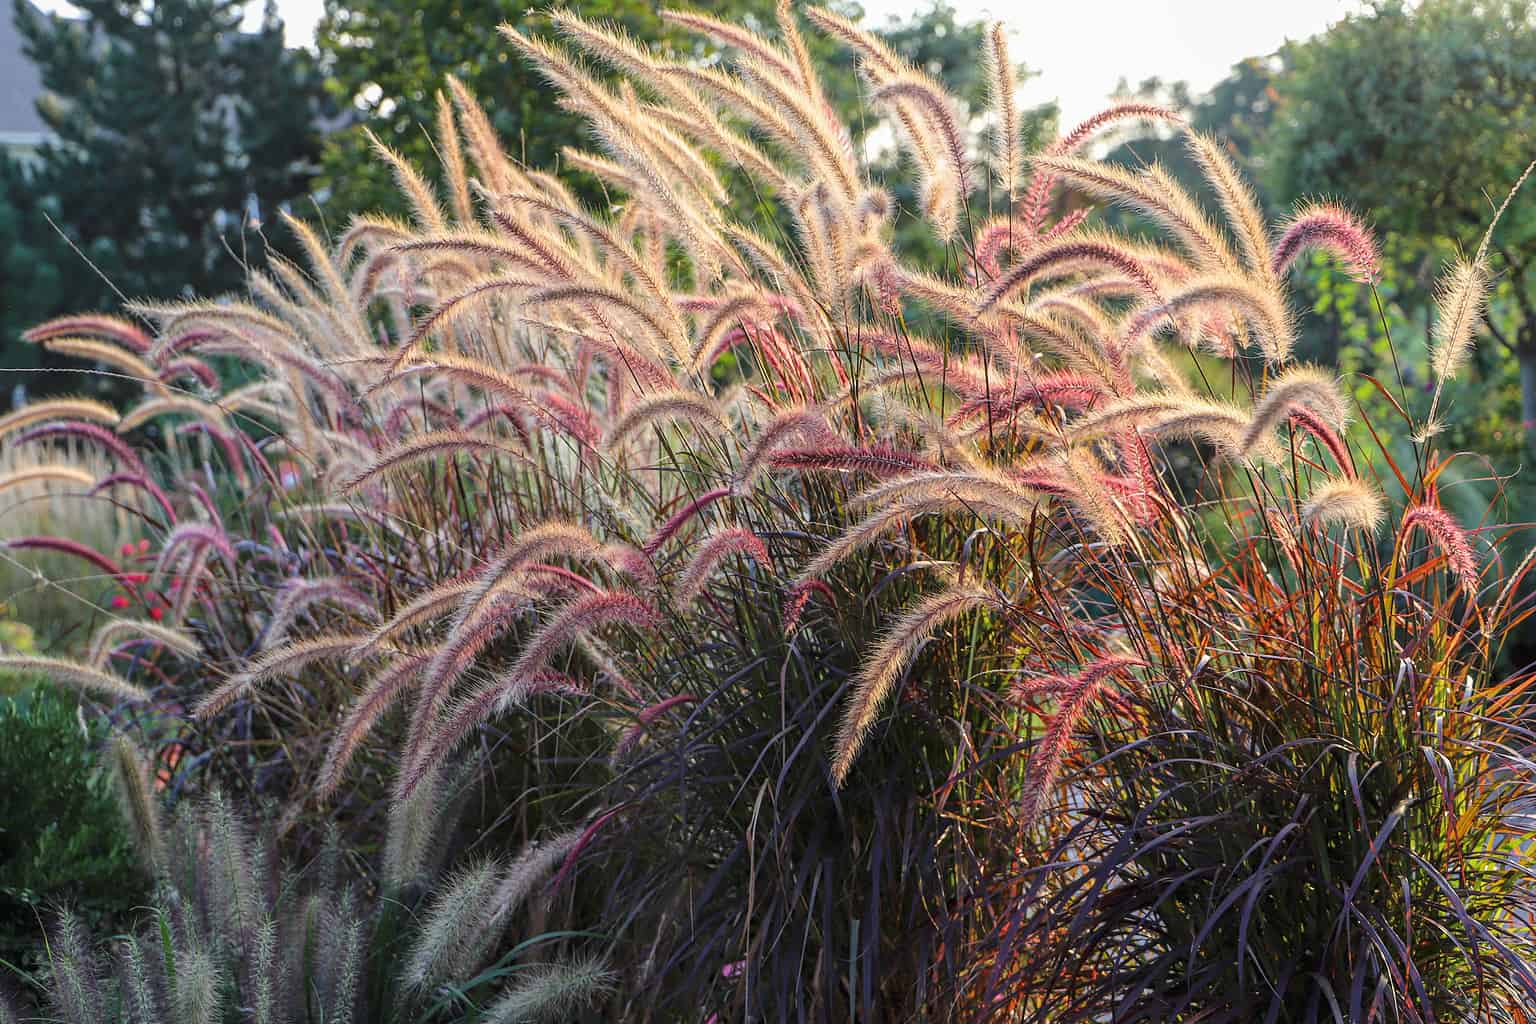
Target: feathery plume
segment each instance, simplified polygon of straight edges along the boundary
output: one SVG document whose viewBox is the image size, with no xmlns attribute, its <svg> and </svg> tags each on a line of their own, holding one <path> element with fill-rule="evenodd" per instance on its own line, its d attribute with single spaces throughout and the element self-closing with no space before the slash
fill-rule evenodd
<svg viewBox="0 0 1536 1024">
<path fill-rule="evenodd" d="M 1294 330 L 1290 311 L 1277 291 L 1235 275 L 1222 274 L 1193 280 L 1182 285 L 1162 302 L 1145 308 L 1133 318 L 1126 332 L 1126 343 L 1128 347 L 1166 318 L 1180 316 L 1193 311 L 1214 309 L 1238 313 L 1247 320 L 1261 351 L 1271 364 L 1278 365 L 1289 359 L 1294 339 Z"/>
<path fill-rule="evenodd" d="M 431 187 L 414 167 L 397 153 L 377 138 L 372 131 L 364 126 L 363 132 L 373 150 L 392 170 L 397 186 L 410 202 L 417 224 L 426 231 L 441 232 L 447 227 L 439 202 Z M 443 105 L 440 97 L 439 108 Z"/>
<path fill-rule="evenodd" d="M 92 487 L 96 482 L 93 475 L 76 466 L 60 463 L 34 465 L 24 467 L 0 474 L 0 492 L 33 484 L 68 483 L 87 488 Z"/>
<path fill-rule="evenodd" d="M 0 439 L 17 430 L 50 420 L 93 421 L 115 427 L 120 419 L 119 413 L 110 406 L 98 401 L 82 398 L 60 398 L 36 401 L 26 404 L 0 417 Z"/>
<path fill-rule="evenodd" d="M 1272 434 L 1297 409 L 1314 412 L 1327 427 L 1334 431 L 1342 430 L 1348 421 L 1348 406 L 1333 377 L 1324 371 L 1308 366 L 1290 367 L 1274 378 L 1254 409 L 1251 421 L 1241 441 L 1241 448 L 1245 452 L 1257 446 L 1260 440 Z M 1347 463 L 1341 462 L 1341 468 L 1347 468 Z"/>
<path fill-rule="evenodd" d="M 412 757 L 397 779 L 396 798 L 407 798 L 434 764 L 442 763 L 478 726 L 515 705 L 525 704 L 535 696 L 553 693 L 571 696 L 589 696 L 590 687 L 563 672 L 540 669 L 526 675 L 500 676 L 482 684 L 464 697 L 452 700 L 431 731 L 415 749 Z"/>
<path fill-rule="evenodd" d="M 723 486 L 705 492 L 690 501 L 667 519 L 645 543 L 642 550 L 647 555 L 654 555 L 673 536 L 707 506 L 734 493 L 734 488 L 727 486 Z"/>
<path fill-rule="evenodd" d="M 1019 124 L 1015 95 L 1016 89 L 1015 71 L 1008 52 L 1004 23 L 998 22 L 992 25 L 987 35 L 983 54 L 987 77 L 989 102 L 996 119 L 993 144 L 996 174 L 1006 194 L 1008 203 L 1011 208 L 1020 173 Z"/>
<path fill-rule="evenodd" d="M 372 678 L 366 690 L 356 698 L 338 726 L 317 780 L 317 794 L 322 798 L 328 797 L 339 786 L 342 775 L 355 753 L 374 725 L 404 693 L 407 688 L 417 682 L 434 657 L 432 652 L 401 655 Z"/>
<path fill-rule="evenodd" d="M 835 440 L 822 412 L 814 407 L 784 410 L 759 430 L 753 443 L 742 455 L 734 477 L 733 494 L 746 495 L 775 452 L 782 446 L 796 440 Z"/>
<path fill-rule="evenodd" d="M 631 405 L 610 428 L 604 444 L 611 451 L 617 450 L 629 435 L 646 426 L 663 421 L 683 420 L 707 428 L 722 430 L 729 426 L 729 420 L 717 401 L 692 391 L 673 390 L 649 395 Z"/>
<path fill-rule="evenodd" d="M 147 479 L 146 468 L 136 453 L 114 433 L 97 424 L 77 420 L 50 422 L 24 429 L 11 444 L 17 445 L 58 438 L 78 438 L 92 443 L 104 449 L 134 473 Z"/>
<path fill-rule="evenodd" d="M 194 657 L 200 653 L 200 648 L 196 640 L 185 632 L 148 620 L 111 619 L 98 628 L 91 641 L 87 663 L 98 668 L 104 666 L 111 651 L 109 646 L 115 637 L 124 634 L 136 634 L 144 640 L 161 646 L 187 658 Z"/>
<path fill-rule="evenodd" d="M 1471 351 L 1474 337 L 1482 325 L 1490 277 L 1488 265 L 1484 259 L 1467 260 L 1463 258 L 1454 262 L 1439 281 L 1435 298 L 1436 318 L 1432 334 L 1430 360 L 1432 370 L 1439 380 L 1451 380 L 1456 377 Z"/>
<path fill-rule="evenodd" d="M 474 223 L 474 213 L 461 144 L 461 137 L 456 124 L 452 102 L 440 89 L 435 95 L 436 107 L 435 143 L 442 160 L 454 217 L 461 225 Z"/>
<path fill-rule="evenodd" d="M 616 765 L 635 749 L 652 724 L 665 713 L 683 705 L 697 702 L 698 698 L 692 694 L 679 694 L 648 706 L 637 713 L 635 723 L 625 730 L 615 745 L 610 758 L 610 765 Z"/>
<path fill-rule="evenodd" d="M 1448 565 L 1468 594 L 1473 594 L 1477 591 L 1478 569 L 1473 544 L 1467 533 L 1445 509 L 1435 505 L 1420 503 L 1412 506 L 1404 514 L 1399 527 L 1400 536 L 1406 537 L 1414 527 L 1421 528 L 1440 550 Z"/>
<path fill-rule="evenodd" d="M 1156 283 L 1139 261 L 1116 240 L 1108 238 L 1076 237 L 1057 242 L 1035 251 L 1000 274 L 981 296 L 976 308 L 978 314 L 985 313 L 1015 291 L 1042 276 L 1058 276 L 1090 266 L 1101 265 L 1117 271 L 1139 283 L 1149 296 L 1155 298 L 1159 295 Z"/>
<path fill-rule="evenodd" d="M 282 647 L 264 653 L 201 699 L 193 711 L 195 718 L 206 719 L 220 712 L 244 692 L 259 683 L 277 676 L 295 672 L 318 660 L 352 657 L 356 648 L 367 641 L 368 637 L 363 635 L 328 635 L 288 643 Z"/>
<path fill-rule="evenodd" d="M 910 452 L 885 444 L 861 447 L 839 446 L 787 450 L 774 453 L 769 460 L 775 469 L 794 469 L 803 471 L 864 472 L 880 477 L 902 476 L 916 472 L 934 471 L 938 468 L 934 463 Z"/>
<path fill-rule="evenodd" d="M 55 338 L 45 342 L 44 347 L 54 353 L 105 364 L 119 371 L 128 377 L 155 390 L 163 390 L 157 372 L 139 355 L 113 344 L 86 338 Z"/>
<path fill-rule="evenodd" d="M 485 860 L 460 869 L 441 885 L 418 930 L 418 939 L 409 954 L 401 976 L 402 983 L 411 988 L 423 988 L 454 977 L 468 977 L 474 974 L 489 942 L 494 940 L 488 925 L 488 907 L 502 867 L 494 860 Z"/>
<path fill-rule="evenodd" d="M 357 591 L 344 579 L 337 577 L 313 579 L 294 577 L 282 585 L 272 602 L 267 623 L 260 638 L 261 650 L 270 649 L 285 639 L 291 626 L 312 606 L 327 602 L 340 606 L 358 617 L 371 622 L 376 618 L 376 608 L 372 601 Z"/>
<path fill-rule="evenodd" d="M 1077 152 L 1095 135 L 1104 129 L 1125 120 L 1136 119 L 1160 120 L 1182 125 L 1183 119 L 1165 108 L 1143 103 L 1120 103 L 1100 112 L 1085 120 L 1047 149 L 1047 155 L 1065 156 Z M 1052 194 L 1059 177 L 1050 171 L 1037 167 L 1020 209 L 1024 225 L 1033 233 L 1040 233 L 1050 211 Z"/>
<path fill-rule="evenodd" d="M 496 437 L 459 430 L 449 429 L 416 434 L 402 443 L 383 452 L 370 464 L 340 484 L 343 491 L 357 490 L 383 475 L 403 470 L 419 462 L 441 455 L 451 455 L 463 452 L 473 452 L 512 456 L 524 462 L 528 459 L 521 451 L 500 443 Z"/>
<path fill-rule="evenodd" d="M 854 684 L 854 690 L 837 735 L 832 763 L 832 778 L 839 787 L 845 783 L 852 765 L 887 695 L 918 651 L 940 627 L 962 614 L 980 607 L 997 608 L 995 596 L 978 586 L 961 585 L 927 598 L 905 613 L 867 656 Z"/>
<path fill-rule="evenodd" d="M 54 682 L 86 694 L 91 694 L 112 700 L 139 703 L 148 701 L 149 693 L 120 677 L 89 665 L 60 658 L 28 655 L 0 655 L 0 668 L 15 673 L 34 673 L 48 677 Z"/>
<path fill-rule="evenodd" d="M 124 318 L 103 314 L 69 315 L 49 320 L 23 332 L 22 338 L 28 342 L 39 343 L 63 336 L 74 335 L 99 338 L 115 342 L 141 355 L 149 351 L 152 343 L 151 339 L 141 328 Z"/>
<path fill-rule="evenodd" d="M 1364 283 L 1375 280 L 1380 271 L 1380 252 L 1375 238 L 1353 214 L 1337 205 L 1328 203 L 1312 203 L 1298 208 L 1292 217 L 1281 229 L 1281 237 L 1272 249 L 1271 272 L 1277 278 L 1291 268 L 1309 251 L 1320 250 L 1328 253 L 1341 262 L 1355 279 Z"/>
<path fill-rule="evenodd" d="M 1069 679 L 1053 680 L 1051 687 L 1042 682 L 1036 683 L 1036 689 L 1042 691 L 1049 689 L 1061 694 L 1056 711 L 1032 747 L 1020 809 L 1021 820 L 1027 826 L 1034 823 L 1045 795 L 1053 785 L 1065 759 L 1077 724 L 1099 695 L 1104 684 L 1113 676 L 1127 673 L 1132 668 L 1143 664 L 1137 659 L 1124 656 L 1111 656 L 1100 659 Z"/>
<path fill-rule="evenodd" d="M 1120 204 L 1166 228 L 1206 272 L 1230 271 L 1236 264 L 1225 241 L 1189 193 L 1156 167 L 1138 172 L 1098 161 L 1065 156 L 1047 155 L 1032 158 L 1037 171 L 1065 179 L 1091 195 Z"/>
<path fill-rule="evenodd" d="M 1301 522 L 1307 526 L 1322 529 L 1337 525 L 1359 528 L 1373 534 L 1384 519 L 1385 511 L 1381 495 L 1373 486 L 1361 480 L 1345 477 L 1331 479 L 1313 488 L 1301 510 Z"/>
<path fill-rule="evenodd" d="M 5 541 L 3 546 L 10 550 L 43 550 L 68 555 L 85 561 L 112 577 L 122 577 L 123 571 L 113 560 L 82 543 L 68 538 L 48 536 L 27 536 L 15 538 Z"/>
<path fill-rule="evenodd" d="M 529 842 L 508 868 L 489 901 L 489 918 L 498 925 L 502 925 L 520 909 L 539 883 L 548 877 L 569 856 L 584 833 L 584 829 L 572 829 L 544 839 Z"/>
<path fill-rule="evenodd" d="M 771 560 L 766 545 L 755 533 L 744 527 L 731 527 L 716 532 L 702 541 L 696 554 L 684 570 L 674 591 L 677 608 L 685 608 L 702 593 L 710 575 L 721 561 L 733 553 L 748 554 L 762 567 L 771 569 Z"/>
<path fill-rule="evenodd" d="M 1106 403 L 1071 424 L 1071 438 L 1076 441 L 1105 437 L 1126 429 L 1135 428 L 1154 434 L 1167 433 L 1173 436 L 1190 436 L 1194 433 L 1209 433 L 1216 436 L 1227 437 L 1235 443 L 1251 422 L 1249 414 L 1233 406 L 1180 393 L 1150 392 Z"/>
<path fill-rule="evenodd" d="M 145 862 L 157 870 L 165 863 L 159 805 L 152 790 L 150 763 L 141 750 L 125 735 L 117 734 L 110 744 L 110 765 L 120 807 L 130 828 L 130 832 Z"/>
<path fill-rule="evenodd" d="M 1213 189 L 1239 244 L 1245 262 L 1250 272 L 1263 276 L 1271 273 L 1267 226 L 1257 200 L 1233 163 L 1224 146 L 1212 137 L 1192 131 L 1187 138 L 1187 145 L 1190 153 Z"/>
<path fill-rule="evenodd" d="M 656 612 L 637 596 L 623 591 L 603 591 L 579 596 L 566 605 L 529 638 L 509 673 L 510 677 L 531 681 L 538 670 L 545 668 L 549 660 L 559 649 L 572 642 L 579 636 L 603 625 L 626 625 L 641 629 L 654 627 L 658 620 Z M 517 703 L 515 694 L 510 701 Z"/>
<path fill-rule="evenodd" d="M 450 614 L 476 585 L 463 579 L 454 579 L 424 591 L 399 608 L 391 618 L 380 625 L 356 651 L 359 656 L 365 655 L 386 641 L 394 639 L 407 629 Z"/>
<path fill-rule="evenodd" d="M 563 1021 L 576 1019 L 584 1007 L 591 1006 L 613 989 L 616 977 L 601 960 L 593 960 L 531 965 L 519 969 L 514 976 L 514 984 L 489 1007 L 485 1016 L 486 1024 L 527 1024 L 531 1022 Z"/>
</svg>

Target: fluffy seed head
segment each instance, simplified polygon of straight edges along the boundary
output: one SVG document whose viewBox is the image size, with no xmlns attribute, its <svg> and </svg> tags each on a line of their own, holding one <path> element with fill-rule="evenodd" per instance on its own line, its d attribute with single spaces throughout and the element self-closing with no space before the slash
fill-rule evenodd
<svg viewBox="0 0 1536 1024">
<path fill-rule="evenodd" d="M 1487 261 L 1461 259 L 1454 262 L 1439 281 L 1436 297 L 1436 317 L 1431 340 L 1431 367 L 1440 380 L 1450 380 L 1456 377 L 1470 353 L 1476 333 L 1481 327 L 1486 306 L 1489 277 Z"/>
<path fill-rule="evenodd" d="M 854 693 L 846 710 L 835 743 L 832 764 L 833 779 L 839 787 L 844 783 L 871 727 L 891 689 L 921 647 L 944 624 L 973 609 L 996 606 L 996 600 L 992 594 L 978 586 L 962 585 L 927 598 L 905 613 L 867 656 L 854 685 Z"/>
<path fill-rule="evenodd" d="M 1385 511 L 1381 495 L 1374 487 L 1361 480 L 1349 478 L 1334 478 L 1314 488 L 1301 509 L 1301 520 L 1305 525 L 1325 529 L 1335 524 L 1362 529 L 1372 534 L 1384 519 Z"/>
</svg>

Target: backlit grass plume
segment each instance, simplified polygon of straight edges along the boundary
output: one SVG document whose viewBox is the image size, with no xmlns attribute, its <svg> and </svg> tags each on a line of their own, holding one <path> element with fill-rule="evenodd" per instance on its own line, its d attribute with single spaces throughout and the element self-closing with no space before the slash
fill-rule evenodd
<svg viewBox="0 0 1536 1024">
<path fill-rule="evenodd" d="M 412 212 L 408 220 L 360 217 L 335 242 L 288 216 L 304 262 L 274 262 L 241 297 L 133 306 L 134 321 L 73 317 L 31 333 L 144 379 L 144 397 L 123 412 L 75 399 L 39 403 L 0 420 L 10 489 L 84 487 L 111 496 L 148 544 L 124 557 L 51 529 L 20 540 L 132 584 L 145 612 L 99 634 L 87 660 L 16 660 L 111 702 L 160 701 L 210 775 L 278 800 L 287 841 L 312 849 L 319 821 L 335 818 L 392 893 L 412 893 L 467 848 L 481 859 L 441 893 L 406 973 L 422 999 L 455 999 L 446 969 L 463 960 L 509 981 L 491 1020 L 569 1016 L 613 987 L 633 1018 L 1266 1019 L 1386 1019 L 1498 1019 L 1536 997 L 1516 807 L 1531 794 L 1515 750 L 1526 678 L 1495 678 L 1500 639 L 1527 611 L 1434 493 L 1445 460 L 1428 446 L 1404 469 L 1389 442 L 1361 447 L 1344 381 L 1294 360 L 1299 320 L 1287 273 L 1313 250 L 1369 282 L 1381 263 L 1369 231 L 1340 205 L 1310 205 L 1271 225 L 1223 144 L 1148 104 L 1120 104 L 1026 155 L 1003 33 L 986 37 L 988 113 L 975 115 L 931 75 L 837 12 L 781 5 L 749 29 L 691 11 L 664 15 L 696 48 L 652 51 L 617 28 L 562 9 L 485 42 L 528 64 L 591 130 L 564 153 L 584 187 L 510 158 L 469 90 L 449 78 L 435 124 L 444 185 L 377 145 Z M 852 55 L 869 106 L 907 156 L 919 207 L 913 218 L 835 113 L 803 23 Z M 1142 119 L 1183 135 L 1195 181 L 1091 157 L 1099 133 Z M 1447 377 L 1471 344 L 1485 280 L 1475 260 L 1453 279 L 1433 359 Z M 218 922 L 269 968 L 283 957 L 283 925 L 251 890 Z M 497 929 L 522 910 L 555 935 L 536 966 Z M 1102 204 L 1126 207 L 1148 230 L 1134 237 L 1103 226 Z M 611 972 L 574 938 L 603 934 Z"/>
</svg>

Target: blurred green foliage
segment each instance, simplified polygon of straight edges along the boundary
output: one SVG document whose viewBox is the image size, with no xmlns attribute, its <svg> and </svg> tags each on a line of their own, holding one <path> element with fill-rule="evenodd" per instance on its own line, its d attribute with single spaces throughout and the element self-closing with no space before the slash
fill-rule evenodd
<svg viewBox="0 0 1536 1024">
<path fill-rule="evenodd" d="M 116 310 L 126 298 L 173 299 L 243 288 L 247 262 L 260 262 L 267 243 L 259 222 L 306 194 L 317 167 L 324 96 L 313 56 L 284 46 L 282 26 L 271 3 L 254 31 L 240 31 L 246 5 L 236 0 L 78 0 L 78 18 L 43 15 L 27 0 L 15 0 L 14 13 L 28 56 L 38 65 L 47 93 L 38 110 L 54 135 L 24 178 L 14 166 L 0 172 L 0 339 L 7 369 L 35 366 L 39 356 L 15 342 L 20 329 L 70 311 Z M 33 393 L 82 388 L 79 374 L 26 374 L 25 383 Z M 93 380 L 93 390 L 111 390 L 111 384 Z M 0 407 L 10 404 L 6 386 Z"/>
<path fill-rule="evenodd" d="M 1260 148 L 1264 160 L 1255 168 L 1273 194 L 1284 196 L 1342 196 L 1370 218 L 1385 243 L 1383 302 L 1409 329 L 1394 332 L 1399 365 L 1410 384 L 1424 377 L 1422 334 L 1435 281 L 1448 258 L 1476 250 L 1495 209 L 1536 153 L 1536 6 L 1530 0 L 1379 0 L 1318 36 L 1283 49 L 1284 71 L 1277 83 L 1278 105 L 1274 125 Z M 1449 392 L 1447 445 L 1482 452 L 1514 468 L 1536 419 L 1536 195 L 1528 195 L 1509 210 L 1493 237 L 1489 254 L 1498 286 L 1473 372 Z M 1381 359 L 1362 360 L 1359 352 L 1338 356 L 1350 368 L 1389 370 Z M 1359 333 L 1348 344 L 1367 344 Z"/>
<path fill-rule="evenodd" d="M 43 923 L 50 919 L 49 907 L 65 905 L 102 930 L 122 926 L 149 894 L 149 885 L 115 802 L 107 772 L 98 764 L 98 750 L 107 733 L 105 725 L 55 688 L 14 677 L 0 679 L 0 731 L 0 843 L 0 958 L 20 966 L 36 956 Z"/>
</svg>

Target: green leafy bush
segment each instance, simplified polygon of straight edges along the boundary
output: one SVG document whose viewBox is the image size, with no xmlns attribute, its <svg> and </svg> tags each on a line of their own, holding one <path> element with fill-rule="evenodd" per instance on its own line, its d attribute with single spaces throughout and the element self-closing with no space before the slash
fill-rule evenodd
<svg viewBox="0 0 1536 1024">
<path fill-rule="evenodd" d="M 94 927 L 112 928 L 125 923 L 150 892 L 147 874 L 140 868 L 128 833 L 116 811 L 110 780 L 97 761 L 106 730 L 95 714 L 82 710 L 73 699 L 51 688 L 37 686 L 0 699 L 0 811 L 0 957 L 16 965 L 34 961 L 40 925 L 50 904 L 68 905 L 79 918 Z"/>
</svg>

